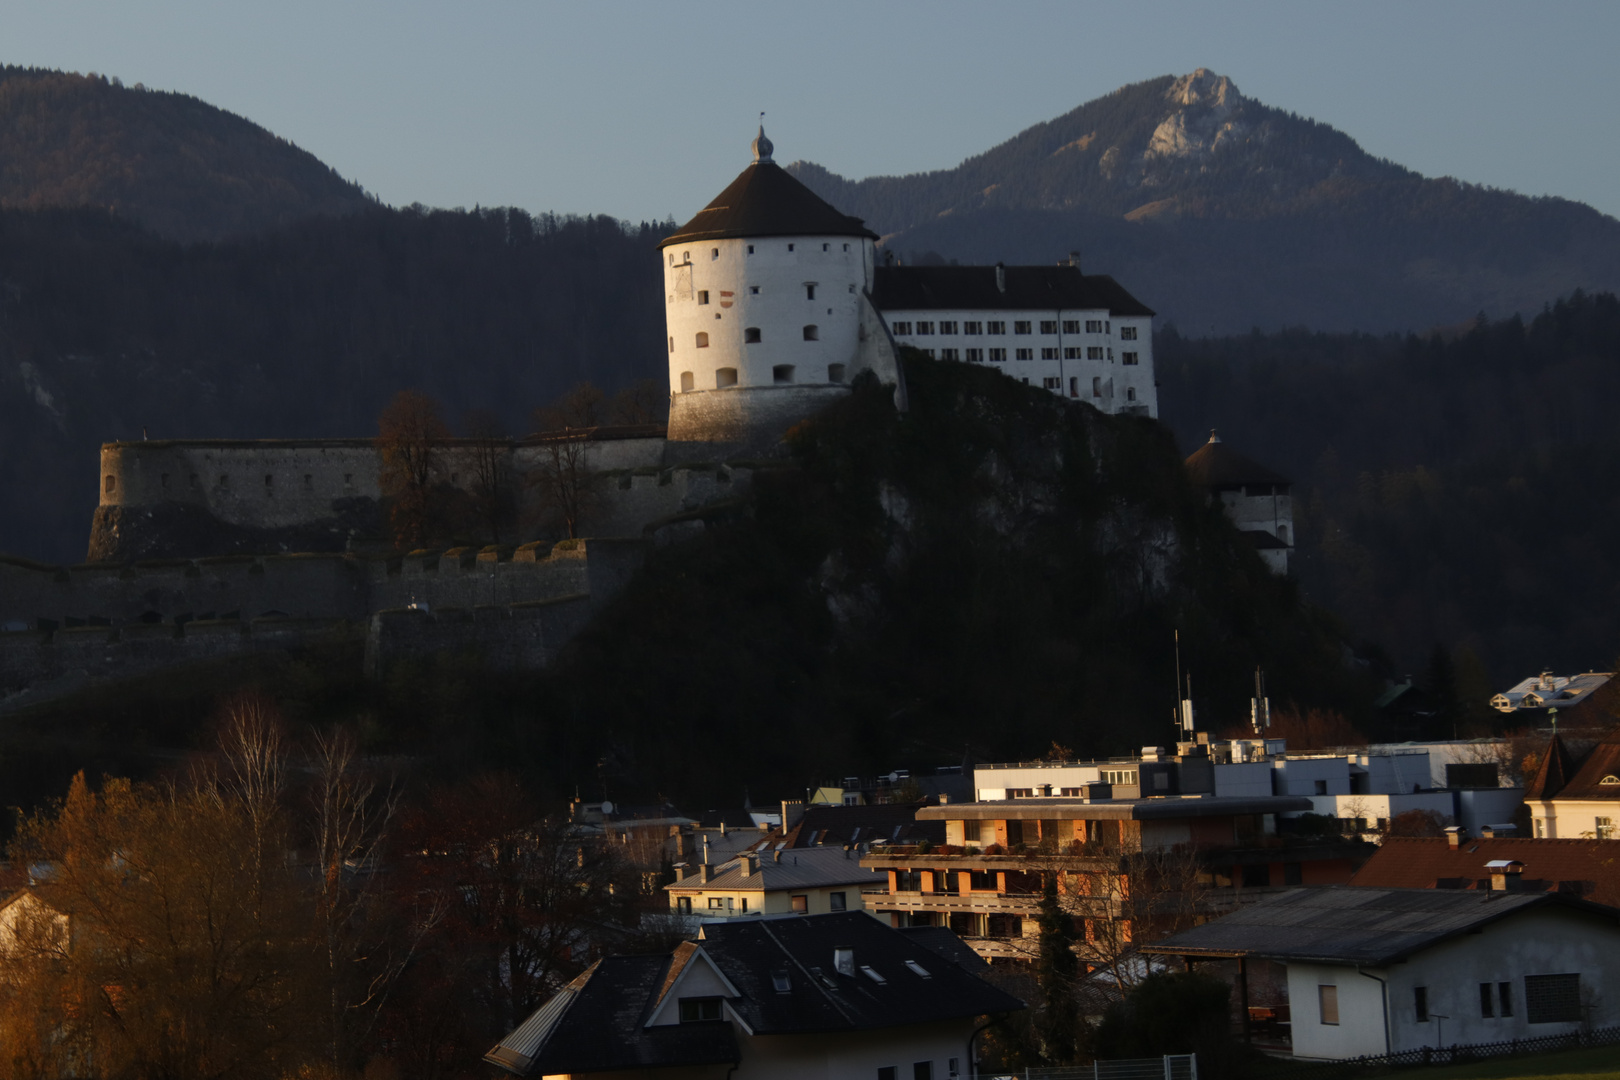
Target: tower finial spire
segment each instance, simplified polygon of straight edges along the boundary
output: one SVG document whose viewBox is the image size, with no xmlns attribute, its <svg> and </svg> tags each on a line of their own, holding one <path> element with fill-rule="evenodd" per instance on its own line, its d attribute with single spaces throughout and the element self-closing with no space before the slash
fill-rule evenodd
<svg viewBox="0 0 1620 1080">
<path fill-rule="evenodd" d="M 764 114 L 763 110 L 760 114 L 760 120 L 758 136 L 752 143 L 752 148 L 755 162 L 772 163 L 772 157 L 773 145 L 764 133 L 763 122 Z"/>
</svg>

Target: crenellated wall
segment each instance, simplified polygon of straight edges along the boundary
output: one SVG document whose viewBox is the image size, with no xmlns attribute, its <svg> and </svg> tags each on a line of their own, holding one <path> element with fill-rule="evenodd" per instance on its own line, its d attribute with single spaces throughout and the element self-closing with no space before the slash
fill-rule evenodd
<svg viewBox="0 0 1620 1080">
<path fill-rule="evenodd" d="M 535 544 L 514 549 L 461 549 L 417 553 L 390 560 L 340 555 L 304 555 L 176 560 L 144 564 L 54 567 L 0 558 L 0 712 L 12 711 L 80 688 L 99 679 L 131 676 L 234 655 L 364 643 L 372 668 L 397 655 L 477 647 L 497 667 L 543 667 L 601 604 L 621 592 L 642 561 L 645 544 L 638 540 L 565 541 L 549 551 Z"/>
</svg>

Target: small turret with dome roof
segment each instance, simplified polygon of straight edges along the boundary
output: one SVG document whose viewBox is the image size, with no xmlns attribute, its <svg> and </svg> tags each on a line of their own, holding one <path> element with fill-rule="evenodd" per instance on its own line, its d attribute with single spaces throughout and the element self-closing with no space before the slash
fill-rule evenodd
<svg viewBox="0 0 1620 1080">
<path fill-rule="evenodd" d="M 690 443 L 731 444 L 758 449 L 778 441 L 790 426 L 847 391 L 849 381 L 862 370 L 873 369 L 887 382 L 897 381 L 894 353 L 882 320 L 870 300 L 877 235 L 860 219 L 841 213 L 773 161 L 774 146 L 761 125 L 751 145 L 753 160 L 717 197 L 663 241 L 671 406 L 669 436 L 675 457 L 690 453 Z"/>
</svg>

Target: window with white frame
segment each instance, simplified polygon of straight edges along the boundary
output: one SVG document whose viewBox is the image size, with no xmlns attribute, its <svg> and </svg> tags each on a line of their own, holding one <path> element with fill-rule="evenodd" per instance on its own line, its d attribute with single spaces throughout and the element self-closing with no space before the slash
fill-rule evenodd
<svg viewBox="0 0 1620 1080">
<path fill-rule="evenodd" d="M 1086 348 L 1086 358 L 1089 360 L 1100 360 L 1104 359 L 1104 352 L 1103 347 L 1097 346 L 1091 346 Z"/>
<path fill-rule="evenodd" d="M 967 348 L 965 351 L 965 359 L 969 362 L 983 362 L 984 358 L 984 350 L 981 348 Z"/>
<path fill-rule="evenodd" d="M 1062 329 L 1064 333 L 1068 334 L 1081 333 L 1081 324 L 1080 320 L 1069 319 L 1062 322 Z"/>
<path fill-rule="evenodd" d="M 951 360 L 953 361 L 960 360 L 960 350 L 956 348 L 944 348 L 940 350 L 940 358 L 944 360 Z"/>
<path fill-rule="evenodd" d="M 1014 335 L 1028 335 L 1032 333 L 1032 322 L 1028 320 L 1014 320 Z"/>
<path fill-rule="evenodd" d="M 1018 360 L 1033 360 L 1033 348 L 1024 347 L 1026 348 L 1017 348 L 1015 352 L 1015 358 Z"/>
<path fill-rule="evenodd" d="M 979 321 L 964 321 L 962 324 L 962 333 L 965 335 L 980 335 L 982 332 L 982 323 Z"/>
<path fill-rule="evenodd" d="M 1059 349 L 1056 347 L 1042 347 L 1041 352 L 1041 358 L 1044 360 L 1055 360 L 1059 359 Z"/>
<path fill-rule="evenodd" d="M 938 325 L 938 333 L 942 335 L 953 335 L 957 333 L 957 322 L 953 321 L 941 321 Z"/>
<path fill-rule="evenodd" d="M 1137 340 L 1138 334 L 1138 328 L 1133 326 L 1122 326 L 1120 336 L 1122 340 Z"/>
<path fill-rule="evenodd" d="M 988 351 L 988 357 L 990 362 L 1005 362 L 1007 359 L 1007 350 L 1004 348 L 990 348 Z"/>
<path fill-rule="evenodd" d="M 985 325 L 985 333 L 993 335 L 1002 335 L 1006 333 L 1004 321 L 987 321 Z"/>
<path fill-rule="evenodd" d="M 1099 319 L 1091 319 L 1085 321 L 1085 332 L 1090 333 L 1102 333 L 1103 329 L 1103 321 Z"/>
<path fill-rule="evenodd" d="M 1057 320 L 1042 320 L 1040 323 L 1040 333 L 1044 335 L 1054 335 L 1058 333 L 1058 328 L 1059 324 Z"/>
<path fill-rule="evenodd" d="M 1336 985 L 1318 985 L 1319 1020 L 1322 1025 L 1336 1026 L 1340 1024 L 1339 1005 Z"/>
<path fill-rule="evenodd" d="M 1081 347 L 1068 346 L 1064 348 L 1063 355 L 1065 360 L 1078 360 L 1083 358 L 1083 351 Z"/>
<path fill-rule="evenodd" d="M 1139 362 L 1139 354 L 1134 351 L 1127 351 L 1122 353 L 1122 363 L 1125 365 L 1137 365 Z"/>
<path fill-rule="evenodd" d="M 892 324 L 892 331 L 895 336 L 909 336 L 912 332 L 912 325 L 910 321 L 897 321 Z"/>
<path fill-rule="evenodd" d="M 915 334 L 919 336 L 925 336 L 934 334 L 934 325 L 932 321 L 918 321 L 915 325 Z"/>
</svg>

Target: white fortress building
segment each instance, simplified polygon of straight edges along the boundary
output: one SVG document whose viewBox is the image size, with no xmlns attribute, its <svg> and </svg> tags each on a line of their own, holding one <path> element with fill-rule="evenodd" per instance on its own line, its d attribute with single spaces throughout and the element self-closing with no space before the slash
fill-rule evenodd
<svg viewBox="0 0 1620 1080">
<path fill-rule="evenodd" d="M 687 456 L 705 444 L 757 449 L 776 443 L 788 428 L 838 396 L 865 370 L 894 387 L 897 407 L 907 407 L 897 347 L 910 344 L 932 358 L 989 365 L 1023 382 L 1110 413 L 1158 416 L 1150 324 L 1154 313 L 1106 275 L 1082 275 L 1077 256 L 1053 267 L 878 266 L 874 231 L 821 199 L 772 160 L 772 145 L 761 129 L 753 145 L 754 161 L 704 209 L 662 243 L 671 403 L 666 461 Z"/>
</svg>

